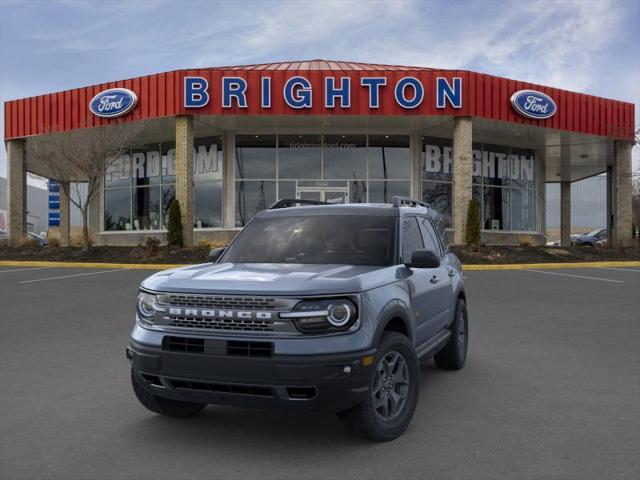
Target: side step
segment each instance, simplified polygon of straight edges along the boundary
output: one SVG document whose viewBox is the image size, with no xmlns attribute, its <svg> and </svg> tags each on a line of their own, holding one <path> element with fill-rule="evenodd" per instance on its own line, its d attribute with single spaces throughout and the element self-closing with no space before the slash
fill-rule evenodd
<svg viewBox="0 0 640 480">
<path fill-rule="evenodd" d="M 447 329 L 443 329 L 431 339 L 427 342 L 417 348 L 417 355 L 420 360 L 424 359 L 434 355 L 447 343 L 451 335 L 451 331 Z"/>
</svg>

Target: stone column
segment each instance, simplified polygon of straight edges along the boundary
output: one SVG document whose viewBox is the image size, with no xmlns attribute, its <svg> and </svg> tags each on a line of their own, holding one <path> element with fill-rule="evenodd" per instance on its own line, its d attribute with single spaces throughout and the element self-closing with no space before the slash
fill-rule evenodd
<svg viewBox="0 0 640 480">
<path fill-rule="evenodd" d="M 560 244 L 563 246 L 570 246 L 571 224 L 571 181 L 563 181 L 560 185 Z"/>
<path fill-rule="evenodd" d="M 23 240 L 27 232 L 26 221 L 26 216 L 27 212 L 26 207 L 27 198 L 25 152 L 26 147 L 25 141 L 21 139 L 11 140 L 6 142 L 7 152 L 7 219 L 9 239 L 10 244 L 17 245 Z"/>
<path fill-rule="evenodd" d="M 223 228 L 228 229 L 232 229 L 236 227 L 235 220 L 235 209 L 236 205 L 235 198 L 235 135 L 227 133 L 223 135 L 223 199 Z"/>
<path fill-rule="evenodd" d="M 472 121 L 470 117 L 454 117 L 453 138 L 453 150 L 452 154 L 453 172 L 452 207 L 454 235 L 454 244 L 463 244 L 465 239 L 468 205 L 472 197 L 472 172 L 473 168 L 472 151 Z"/>
<path fill-rule="evenodd" d="M 176 163 L 176 198 L 179 202 L 181 210 L 183 234 L 183 245 L 188 246 L 193 245 L 193 222 L 194 218 L 193 197 L 193 177 L 194 155 L 194 137 L 193 116 L 177 116 L 175 125 Z"/>
<path fill-rule="evenodd" d="M 61 181 L 60 184 L 60 212 L 59 235 L 60 246 L 67 247 L 70 245 L 70 204 L 69 197 L 65 191 L 65 187 L 68 192 L 70 187 L 67 181 L 65 186 Z"/>
<path fill-rule="evenodd" d="M 618 247 L 623 247 L 630 246 L 632 242 L 632 160 L 631 152 L 632 150 L 632 142 L 616 141 L 615 146 L 615 163 L 612 169 L 612 178 L 611 185 L 612 189 L 613 225 L 612 229 L 609 233 L 611 245 Z"/>
<path fill-rule="evenodd" d="M 410 196 L 415 199 L 422 200 L 422 174 L 421 170 L 422 166 L 422 136 L 419 134 L 412 134 L 410 138 L 411 172 Z"/>
</svg>

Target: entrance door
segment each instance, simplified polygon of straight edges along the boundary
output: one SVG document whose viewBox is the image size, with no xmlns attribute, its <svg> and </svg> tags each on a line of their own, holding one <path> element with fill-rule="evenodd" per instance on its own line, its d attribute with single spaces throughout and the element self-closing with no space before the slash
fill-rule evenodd
<svg viewBox="0 0 640 480">
<path fill-rule="evenodd" d="M 340 204 L 349 203 L 348 196 L 348 188 L 332 187 L 298 187 L 296 197 L 297 199 L 316 200 L 334 204 Z"/>
</svg>

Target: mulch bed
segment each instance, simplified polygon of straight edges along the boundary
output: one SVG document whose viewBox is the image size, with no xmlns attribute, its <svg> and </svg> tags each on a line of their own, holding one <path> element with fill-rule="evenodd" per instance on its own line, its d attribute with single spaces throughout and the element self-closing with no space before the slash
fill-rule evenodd
<svg viewBox="0 0 640 480">
<path fill-rule="evenodd" d="M 571 247 L 552 247 L 542 246 L 538 247 L 530 246 L 483 246 L 475 248 L 467 246 L 456 246 L 452 248 L 463 264 L 508 264 L 531 263 L 562 263 L 608 261 L 640 261 L 640 248 L 634 247 L 622 249 L 614 248 Z"/>
<path fill-rule="evenodd" d="M 205 263 L 210 249 L 201 247 L 180 248 L 172 247 L 160 247 L 156 250 L 149 249 L 144 247 L 114 246 L 94 246 L 87 252 L 83 252 L 81 247 L 61 247 L 51 246 L 39 247 L 31 246 L 13 247 L 1 246 L 0 251 L 0 260 L 47 261 L 55 261 L 101 263 L 138 263 L 189 264 Z"/>
<path fill-rule="evenodd" d="M 0 246 L 0 260 L 45 261 L 126 263 L 138 263 L 193 264 L 206 262 L 209 249 L 203 246 L 186 248 L 162 247 L 155 249 L 140 246 L 136 247 L 94 246 L 87 253 L 78 247 L 59 247 L 53 246 L 39 247 L 30 245 L 19 247 Z M 640 248 L 636 247 L 623 249 L 580 247 L 483 246 L 479 247 L 457 246 L 452 248 L 464 264 L 502 264 L 525 263 L 551 263 L 609 261 L 640 261 Z"/>
</svg>

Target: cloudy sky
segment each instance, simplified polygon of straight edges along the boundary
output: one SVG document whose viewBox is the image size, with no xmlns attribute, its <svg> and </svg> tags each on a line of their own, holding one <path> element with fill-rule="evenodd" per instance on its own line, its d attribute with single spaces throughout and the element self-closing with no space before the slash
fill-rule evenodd
<svg viewBox="0 0 640 480">
<path fill-rule="evenodd" d="M 113 80 L 188 67 L 206 67 L 316 58 L 466 69 L 514 78 L 636 103 L 636 123 L 640 123 L 640 0 L 492 1 L 424 1 L 402 0 L 375 1 L 291 0 L 287 1 L 109 0 L 0 0 L 0 94 L 2 101 Z M 2 149 L 0 175 L 6 175 L 6 163 Z"/>
</svg>

